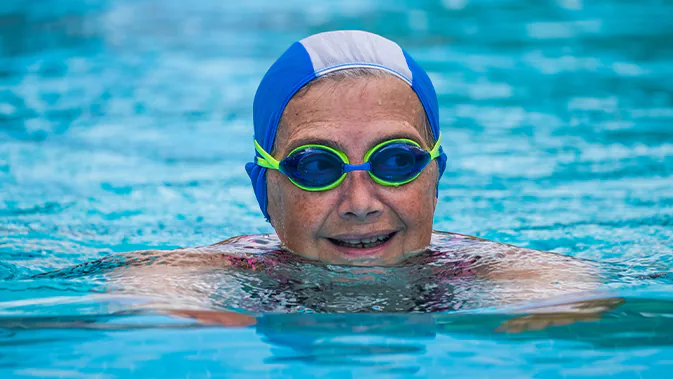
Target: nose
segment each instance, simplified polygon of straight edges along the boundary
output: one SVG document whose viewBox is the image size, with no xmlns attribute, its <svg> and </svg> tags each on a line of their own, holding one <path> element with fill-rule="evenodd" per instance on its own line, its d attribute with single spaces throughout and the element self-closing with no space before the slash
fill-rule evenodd
<svg viewBox="0 0 673 379">
<path fill-rule="evenodd" d="M 341 183 L 342 193 L 342 197 L 338 209 L 340 217 L 345 220 L 361 222 L 368 222 L 374 220 L 383 214 L 384 205 L 378 197 L 376 185 L 366 171 L 357 171 L 349 172 L 343 183 Z"/>
</svg>

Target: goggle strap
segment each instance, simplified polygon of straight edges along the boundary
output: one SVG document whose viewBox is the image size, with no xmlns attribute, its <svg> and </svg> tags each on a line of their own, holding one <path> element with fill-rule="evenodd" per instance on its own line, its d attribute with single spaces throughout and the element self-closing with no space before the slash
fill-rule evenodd
<svg viewBox="0 0 673 379">
<path fill-rule="evenodd" d="M 257 157 L 257 165 L 261 166 L 261 167 L 279 170 L 279 162 L 274 157 L 269 154 L 260 146 L 256 140 L 254 140 L 255 150 L 263 157 Z"/>
<path fill-rule="evenodd" d="M 441 133 L 440 133 L 437 140 L 435 145 L 430 152 L 431 158 L 432 159 L 434 159 L 440 156 L 441 140 L 442 136 Z"/>
<path fill-rule="evenodd" d="M 264 158 L 260 157 L 256 157 L 256 162 L 255 162 L 258 166 L 269 169 L 277 169 L 274 167 L 265 160 Z"/>
</svg>

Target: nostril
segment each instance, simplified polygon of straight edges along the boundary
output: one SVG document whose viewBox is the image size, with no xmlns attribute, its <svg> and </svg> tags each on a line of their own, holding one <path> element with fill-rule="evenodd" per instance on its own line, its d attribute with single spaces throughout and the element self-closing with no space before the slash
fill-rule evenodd
<svg viewBox="0 0 673 379">
<path fill-rule="evenodd" d="M 382 213 L 382 210 L 378 209 L 368 208 L 362 209 L 350 209 L 341 214 L 347 218 L 352 218 L 356 219 L 360 221 L 369 220 L 376 217 Z"/>
<path fill-rule="evenodd" d="M 357 172 L 350 172 L 343 184 L 341 202 L 339 205 L 339 213 L 343 219 L 362 221 L 371 219 L 379 216 L 383 210 L 383 205 L 378 196 L 376 186 L 371 180 L 367 172 L 361 171 Z"/>
</svg>

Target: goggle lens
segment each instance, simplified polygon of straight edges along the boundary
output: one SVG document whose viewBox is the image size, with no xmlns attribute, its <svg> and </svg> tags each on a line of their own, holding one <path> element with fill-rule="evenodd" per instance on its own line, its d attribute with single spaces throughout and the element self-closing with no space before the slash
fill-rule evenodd
<svg viewBox="0 0 673 379">
<path fill-rule="evenodd" d="M 309 188 L 319 188 L 328 186 L 336 182 L 344 174 L 343 167 L 344 163 L 339 156 L 328 150 L 315 147 L 310 147 L 298 150 L 281 161 L 279 165 L 280 171 L 301 186 Z"/>
<path fill-rule="evenodd" d="M 409 143 L 399 142 L 395 142 L 383 146 L 378 149 L 368 158 L 371 165 L 371 174 L 381 180 L 395 184 L 409 181 L 419 174 L 427 165 L 431 159 L 430 154 L 426 151 L 419 147 Z"/>
</svg>

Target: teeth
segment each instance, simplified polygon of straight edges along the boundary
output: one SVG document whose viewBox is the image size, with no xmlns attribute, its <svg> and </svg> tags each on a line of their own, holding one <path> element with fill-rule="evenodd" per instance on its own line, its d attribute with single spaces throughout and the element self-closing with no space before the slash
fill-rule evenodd
<svg viewBox="0 0 673 379">
<path fill-rule="evenodd" d="M 361 248 L 365 248 L 374 247 L 380 245 L 382 242 L 387 240 L 391 235 L 381 235 L 379 236 L 375 236 L 370 238 L 360 239 L 338 240 L 333 240 L 338 244 L 343 246 Z"/>
<path fill-rule="evenodd" d="M 382 241 L 388 238 L 388 235 L 383 235 L 379 236 L 376 236 L 371 238 L 363 239 L 343 240 L 340 241 L 351 244 L 370 243 L 372 243 L 378 241 Z"/>
</svg>

